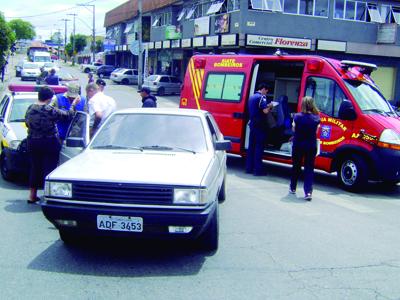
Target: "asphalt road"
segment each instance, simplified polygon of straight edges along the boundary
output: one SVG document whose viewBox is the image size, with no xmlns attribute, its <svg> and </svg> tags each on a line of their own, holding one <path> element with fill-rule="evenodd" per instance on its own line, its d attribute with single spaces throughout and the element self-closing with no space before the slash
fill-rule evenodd
<svg viewBox="0 0 400 300">
<path fill-rule="evenodd" d="M 186 243 L 144 242 L 122 243 L 111 240 L 101 241 L 78 247 L 66 247 L 59 239 L 57 230 L 43 217 L 39 206 L 26 204 L 28 193 L 26 184 L 0 181 L 0 237 L 0 299 L 237 299 L 400 299 L 400 217 L 400 186 L 390 189 L 380 184 L 370 183 L 361 194 L 354 194 L 343 191 L 337 184 L 335 176 L 317 172 L 315 178 L 315 189 L 312 202 L 303 201 L 301 192 L 297 196 L 288 194 L 288 188 L 290 169 L 286 166 L 267 163 L 268 177 L 254 177 L 244 173 L 244 161 L 240 157 L 230 156 L 228 160 L 227 199 L 220 207 L 220 248 L 214 255 L 206 255 Z M 140 100 L 134 86 L 124 86 L 108 84 L 106 92 L 117 100 L 118 108 L 140 106 Z M 177 106 L 178 97 L 165 97 L 158 100 L 160 105 Z"/>
</svg>

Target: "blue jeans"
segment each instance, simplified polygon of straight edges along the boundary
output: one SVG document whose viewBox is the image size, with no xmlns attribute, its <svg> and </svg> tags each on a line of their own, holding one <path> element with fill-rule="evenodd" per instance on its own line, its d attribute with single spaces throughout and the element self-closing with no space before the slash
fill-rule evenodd
<svg viewBox="0 0 400 300">
<path fill-rule="evenodd" d="M 297 142 L 293 144 L 292 155 L 292 161 L 293 161 L 291 178 L 290 187 L 292 190 L 296 190 L 297 184 L 298 179 L 301 173 L 301 164 L 304 157 L 304 191 L 305 195 L 312 193 L 313 189 L 313 180 L 314 166 L 317 149 L 316 145 L 316 141 L 305 141 L 303 142 Z"/>
<path fill-rule="evenodd" d="M 246 173 L 262 174 L 262 158 L 267 134 L 266 130 L 256 127 L 250 129 L 249 142 L 249 146 L 247 151 L 246 166 Z"/>
</svg>

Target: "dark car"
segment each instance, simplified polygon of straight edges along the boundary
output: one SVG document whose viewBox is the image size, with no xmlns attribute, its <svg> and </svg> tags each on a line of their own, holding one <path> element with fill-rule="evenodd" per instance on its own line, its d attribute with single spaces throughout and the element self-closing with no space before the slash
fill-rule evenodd
<svg viewBox="0 0 400 300">
<path fill-rule="evenodd" d="M 96 73 L 98 77 L 102 78 L 106 77 L 110 77 L 111 73 L 116 69 L 116 67 L 112 65 L 103 65 L 98 68 Z"/>
</svg>

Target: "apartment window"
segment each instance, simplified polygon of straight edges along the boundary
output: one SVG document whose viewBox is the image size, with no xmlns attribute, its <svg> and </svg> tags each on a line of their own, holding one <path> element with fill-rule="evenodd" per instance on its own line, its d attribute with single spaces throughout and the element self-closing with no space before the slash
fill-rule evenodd
<svg viewBox="0 0 400 300">
<path fill-rule="evenodd" d="M 329 5 L 329 0 L 283 0 L 283 10 L 285 13 L 305 15 L 316 16 L 328 17 Z"/>
<path fill-rule="evenodd" d="M 191 19 L 194 14 L 196 10 L 196 6 L 192 6 L 189 10 L 187 14 L 185 19 Z"/>
<path fill-rule="evenodd" d="M 195 17 L 197 18 L 208 15 L 207 14 L 207 12 L 210 7 L 211 1 L 206 1 L 208 2 L 202 2 L 197 5 L 195 12 Z"/>
<path fill-rule="evenodd" d="M 372 22 L 381 23 L 385 20 L 386 14 L 385 6 L 381 7 L 381 11 L 379 11 L 377 5 L 373 3 L 363 2 L 365 1 L 340 0 L 335 0 L 335 7 L 334 18 L 341 19 L 351 20 L 355 21 Z M 381 14 L 383 13 L 383 19 Z"/>
<path fill-rule="evenodd" d="M 251 0 L 251 6 L 253 9 L 260 10 L 283 11 L 282 10 L 281 0 Z"/>
<path fill-rule="evenodd" d="M 240 0 L 228 0 L 227 5 L 227 12 L 235 11 L 240 9 Z"/>
<path fill-rule="evenodd" d="M 155 27 L 160 26 L 161 21 L 161 17 L 159 16 L 155 17 L 155 18 L 153 22 L 152 27 Z"/>
<path fill-rule="evenodd" d="M 223 0 L 221 1 L 217 1 L 213 2 L 207 11 L 206 15 L 213 14 L 214 14 L 220 11 L 225 1 Z"/>
<path fill-rule="evenodd" d="M 172 22 L 172 13 L 170 12 L 165 12 L 167 13 L 163 13 L 155 17 L 155 18 L 152 25 L 153 27 L 162 26 L 170 25 Z"/>
<path fill-rule="evenodd" d="M 178 15 L 177 20 L 177 21 L 181 21 L 182 20 L 184 16 L 186 11 L 185 8 L 183 8 Z"/>
</svg>

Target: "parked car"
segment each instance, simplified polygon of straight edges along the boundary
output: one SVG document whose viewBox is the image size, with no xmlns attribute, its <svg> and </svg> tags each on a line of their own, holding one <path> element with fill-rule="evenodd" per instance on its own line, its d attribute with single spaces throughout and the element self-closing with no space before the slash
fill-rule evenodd
<svg viewBox="0 0 400 300">
<path fill-rule="evenodd" d="M 148 237 L 153 238 L 162 237 L 198 239 L 206 250 L 216 250 L 218 246 L 218 202 L 226 198 L 226 150 L 230 148 L 230 141 L 225 141 L 213 118 L 207 111 L 197 110 L 165 109 L 145 109 L 141 108 L 118 111 L 111 115 L 95 135 L 89 144 L 88 128 L 89 116 L 85 113 L 78 111 L 71 125 L 61 152 L 61 161 L 64 161 L 85 148 L 81 153 L 61 165 L 46 178 L 44 199 L 40 203 L 45 216 L 59 231 L 61 239 L 66 243 L 72 243 L 87 236 L 114 236 L 130 238 Z"/>
<path fill-rule="evenodd" d="M 40 67 L 36 63 L 30 62 L 25 62 L 23 65 L 21 72 L 21 79 L 22 81 L 29 80 L 36 80 L 37 78 L 41 73 Z"/>
<path fill-rule="evenodd" d="M 106 77 L 110 77 L 111 73 L 116 69 L 116 67 L 112 65 L 103 65 L 99 67 L 98 68 L 96 73 L 98 77 L 102 78 Z"/>
<path fill-rule="evenodd" d="M 16 73 L 15 77 L 16 76 L 17 77 L 21 77 L 21 72 L 23 68 L 23 64 L 28 61 L 25 60 L 22 60 L 18 62 L 15 67 Z"/>
<path fill-rule="evenodd" d="M 24 141 L 27 135 L 27 128 L 25 124 L 25 116 L 27 108 L 32 104 L 36 102 L 38 97 L 37 86 L 33 85 L 18 85 L 14 84 L 9 86 L 9 92 L 5 93 L 0 102 L 0 142 L 1 146 L 0 163 L 0 168 L 3 179 L 7 180 L 11 180 L 15 178 L 27 178 L 29 170 L 29 159 L 26 150 L 26 143 Z M 66 87 L 58 86 L 60 87 L 53 87 L 56 93 L 61 93 L 67 91 Z"/>
<path fill-rule="evenodd" d="M 172 94 L 180 94 L 182 82 L 177 77 L 166 75 L 151 75 L 144 79 L 144 82 L 143 87 L 147 87 L 148 88 L 153 92 L 159 94 L 157 95 Z"/>
<path fill-rule="evenodd" d="M 53 62 L 46 62 L 45 64 L 44 62 L 43 69 L 48 72 L 52 69 L 55 69 L 56 72 L 59 72 L 60 71 L 60 67 L 56 64 Z"/>
<path fill-rule="evenodd" d="M 94 72 L 96 72 L 98 67 L 103 65 L 103 63 L 97 62 L 90 64 L 81 64 L 79 69 L 85 73 Z"/>
<path fill-rule="evenodd" d="M 135 69 L 127 69 L 123 68 L 116 72 L 112 72 L 112 75 L 111 73 L 110 78 L 113 82 L 123 84 L 138 84 L 138 71 Z"/>
</svg>

